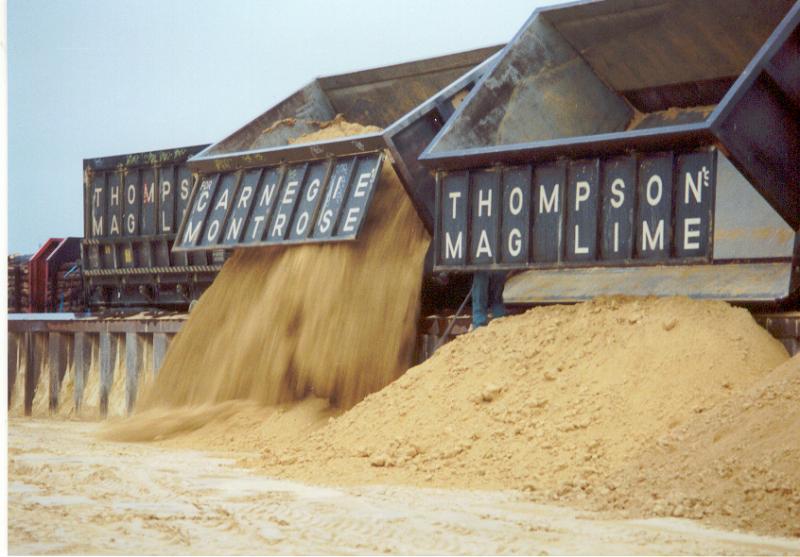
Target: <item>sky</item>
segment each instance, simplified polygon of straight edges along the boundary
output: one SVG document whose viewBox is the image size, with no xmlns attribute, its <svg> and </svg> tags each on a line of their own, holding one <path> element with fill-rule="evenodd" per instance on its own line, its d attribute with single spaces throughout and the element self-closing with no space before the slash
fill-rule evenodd
<svg viewBox="0 0 800 557">
<path fill-rule="evenodd" d="M 381 3 L 364 0 L 228 0 L 8 0 L 8 173 L 8 253 L 32 253 L 49 237 L 83 235 L 82 159 L 216 142 L 315 78 L 508 42 L 537 6 L 558 3 L 552 0 L 471 1 L 467 0 L 408 0 Z"/>
</svg>

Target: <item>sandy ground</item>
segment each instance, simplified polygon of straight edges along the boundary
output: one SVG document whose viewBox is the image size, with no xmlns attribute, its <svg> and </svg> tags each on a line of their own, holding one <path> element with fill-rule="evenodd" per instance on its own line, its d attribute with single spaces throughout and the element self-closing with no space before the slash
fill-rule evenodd
<svg viewBox="0 0 800 557">
<path fill-rule="evenodd" d="M 12 418 L 9 425 L 9 553 L 14 553 L 257 554 L 703 554 L 800 554 L 800 541 L 707 529 L 691 521 L 674 519 L 630 520 L 599 520 L 586 513 L 560 507 L 533 504 L 519 491 L 472 491 L 373 486 L 326 488 L 270 479 L 236 466 L 233 460 L 192 451 L 137 444 L 125 444 L 97 441 L 93 435 L 97 423 Z"/>
</svg>

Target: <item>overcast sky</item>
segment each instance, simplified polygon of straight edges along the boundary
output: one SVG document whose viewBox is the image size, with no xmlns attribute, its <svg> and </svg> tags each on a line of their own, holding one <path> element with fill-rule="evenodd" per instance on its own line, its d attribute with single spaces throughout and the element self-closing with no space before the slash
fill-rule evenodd
<svg viewBox="0 0 800 557">
<path fill-rule="evenodd" d="M 504 0 L 500 2 L 453 0 L 404 0 L 399 2 L 296 0 L 272 1 L 172 0 L 110 1 L 102 0 L 8 0 L 9 92 L 9 253 L 31 253 L 49 237 L 82 236 L 82 159 L 214 142 L 251 120 L 317 76 L 336 74 L 508 42 L 537 5 L 555 4 L 552 0 Z"/>
</svg>

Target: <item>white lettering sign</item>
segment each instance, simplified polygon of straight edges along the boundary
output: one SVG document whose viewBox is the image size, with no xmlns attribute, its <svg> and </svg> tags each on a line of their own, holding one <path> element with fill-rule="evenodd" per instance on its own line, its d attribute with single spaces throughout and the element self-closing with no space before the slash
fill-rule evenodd
<svg viewBox="0 0 800 557">
<path fill-rule="evenodd" d="M 578 181 L 576 184 L 575 211 L 577 212 L 580 211 L 580 204 L 585 201 L 589 199 L 591 192 L 590 184 L 586 181 Z"/>
<path fill-rule="evenodd" d="M 446 243 L 445 256 L 446 259 L 462 258 L 463 254 L 463 234 L 459 232 L 454 243 L 453 243 L 450 233 L 446 231 L 445 236 L 445 245 Z"/>
<path fill-rule="evenodd" d="M 559 184 L 555 184 L 549 198 L 547 196 L 545 185 L 540 185 L 539 210 L 539 214 L 544 213 L 559 212 L 558 194 L 559 188 Z"/>
<path fill-rule="evenodd" d="M 699 227 L 701 223 L 701 219 L 696 217 L 692 218 L 686 218 L 684 221 L 684 249 L 699 249 L 700 245 L 699 241 L 700 235 Z"/>
<path fill-rule="evenodd" d="M 487 232 L 486 230 L 481 230 L 478 246 L 475 255 L 476 259 L 482 255 L 485 255 L 492 258 L 492 253 Z"/>
<path fill-rule="evenodd" d="M 655 232 L 654 234 L 650 229 L 649 223 L 645 221 L 642 222 L 642 251 L 664 250 L 664 219 L 658 221 Z"/>
<path fill-rule="evenodd" d="M 354 224 L 357 222 L 360 211 L 360 207 L 351 207 L 348 211 L 342 230 L 349 233 L 355 232 Z"/>
<path fill-rule="evenodd" d="M 372 173 L 370 172 L 360 174 L 355 189 L 353 196 L 355 198 L 364 197 L 367 193 L 367 187 L 369 183 Z"/>
</svg>

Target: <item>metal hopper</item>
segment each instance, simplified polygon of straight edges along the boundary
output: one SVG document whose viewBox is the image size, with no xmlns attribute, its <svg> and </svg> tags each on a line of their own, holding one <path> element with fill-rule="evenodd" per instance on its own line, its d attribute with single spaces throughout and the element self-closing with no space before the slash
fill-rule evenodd
<svg viewBox="0 0 800 557">
<path fill-rule="evenodd" d="M 754 303 L 784 301 L 796 295 L 800 286 L 798 227 L 800 222 L 800 4 L 789 0 L 607 0 L 575 3 L 535 11 L 419 159 L 437 172 L 436 268 L 445 271 L 471 271 L 479 269 L 536 269 L 510 279 L 505 300 L 519 303 L 575 301 L 603 294 L 681 294 Z"/>
<path fill-rule="evenodd" d="M 486 60 L 500 49 L 492 47 L 348 74 L 316 79 L 242 128 L 194 156 L 188 164 L 202 176 L 190 199 L 190 209 L 179 230 L 175 252 L 305 242 L 343 241 L 357 238 L 386 149 L 391 154 L 392 162 L 424 224 L 433 231 L 434 176 L 416 159 L 487 67 Z M 339 113 L 349 122 L 382 127 L 381 132 L 303 144 L 289 144 L 293 139 L 319 128 L 321 122 L 332 120 Z"/>
<path fill-rule="evenodd" d="M 84 238 L 81 243 L 84 283 L 88 305 L 93 308 L 159 307 L 177 309 L 184 309 L 210 285 L 221 266 L 221 254 L 179 254 L 171 252 L 178 225 L 186 211 L 194 178 L 185 161 L 208 145 L 201 145 L 104 157 L 84 159 Z"/>
</svg>

